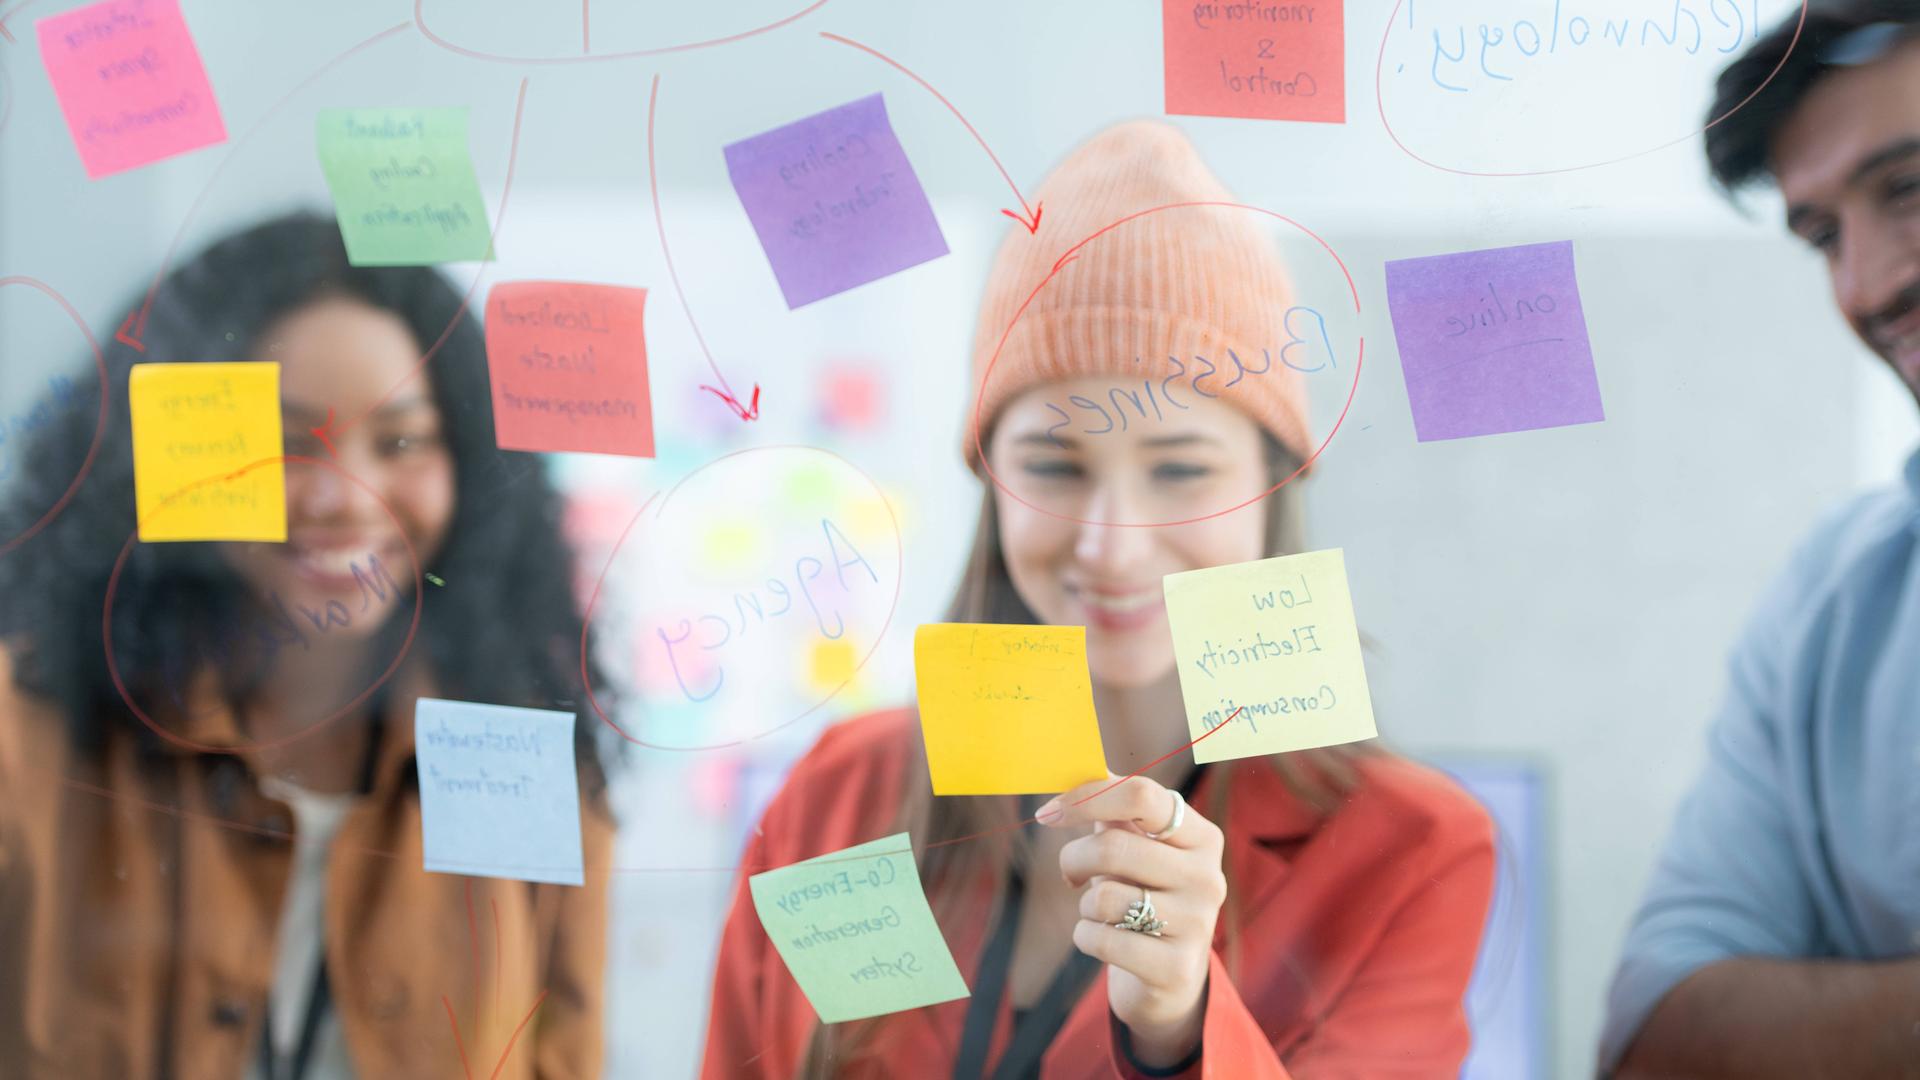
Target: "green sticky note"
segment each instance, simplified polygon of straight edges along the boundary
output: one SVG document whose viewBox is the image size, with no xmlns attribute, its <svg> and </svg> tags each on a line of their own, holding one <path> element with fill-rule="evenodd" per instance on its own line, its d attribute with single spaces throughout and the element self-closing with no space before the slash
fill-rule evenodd
<svg viewBox="0 0 1920 1080">
<path fill-rule="evenodd" d="M 318 152 L 351 264 L 358 266 L 419 265 L 492 258 L 489 223 L 469 151 L 466 107 L 386 108 L 333 108 L 320 110 L 316 124 Z"/>
<path fill-rule="evenodd" d="M 968 997 L 969 993 L 926 901 L 907 833 L 903 832 L 750 877 L 750 892 L 764 929 L 823 1022 L 833 1023 L 880 1015 Z"/>
</svg>

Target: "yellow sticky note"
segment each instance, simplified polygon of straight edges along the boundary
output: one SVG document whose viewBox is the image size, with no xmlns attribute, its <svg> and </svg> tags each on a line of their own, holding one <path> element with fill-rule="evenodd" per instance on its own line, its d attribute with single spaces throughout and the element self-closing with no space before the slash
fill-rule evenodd
<svg viewBox="0 0 1920 1080">
<path fill-rule="evenodd" d="M 278 387 L 279 364 L 271 362 L 141 363 L 131 369 L 129 395 L 140 541 L 243 540 L 285 542 L 286 520 L 281 411 Z M 240 473 L 205 484 L 200 481 Z"/>
<path fill-rule="evenodd" d="M 926 624 L 915 634 L 915 664 L 920 716 L 935 795 L 1054 794 L 1108 775 L 1093 705 L 1086 659 L 1084 627 L 969 624 Z"/>
<path fill-rule="evenodd" d="M 1377 736 L 1342 550 L 1332 549 L 1167 575 L 1163 586 L 1189 728 L 1196 761 L 1203 763 L 1353 742 Z M 1242 710 L 1225 729 L 1214 733 L 1237 709 Z"/>
</svg>

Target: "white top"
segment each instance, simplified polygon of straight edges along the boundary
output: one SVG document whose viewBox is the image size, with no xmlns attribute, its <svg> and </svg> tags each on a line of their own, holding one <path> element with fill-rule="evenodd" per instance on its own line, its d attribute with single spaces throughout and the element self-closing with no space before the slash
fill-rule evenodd
<svg viewBox="0 0 1920 1080">
<path fill-rule="evenodd" d="M 300 1037 L 316 975 L 324 954 L 324 906 L 328 857 L 333 841 L 357 797 L 351 793 L 315 793 L 275 777 L 261 779 L 261 789 L 267 796 L 289 804 L 295 824 L 292 874 L 280 920 L 268 1029 L 273 1052 L 284 1063 L 290 1063 Z M 330 1008 L 320 1022 L 306 1074 L 296 1080 L 351 1080 L 354 1076 L 337 1013 Z M 279 1080 L 261 1073 L 257 1054 L 250 1059 L 248 1080 Z"/>
</svg>

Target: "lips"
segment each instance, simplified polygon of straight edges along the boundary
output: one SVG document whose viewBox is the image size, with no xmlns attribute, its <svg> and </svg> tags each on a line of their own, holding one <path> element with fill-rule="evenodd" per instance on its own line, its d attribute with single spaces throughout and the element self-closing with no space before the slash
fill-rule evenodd
<svg viewBox="0 0 1920 1080">
<path fill-rule="evenodd" d="M 356 568 L 366 575 L 373 557 L 389 564 L 405 561 L 405 554 L 396 541 L 383 542 L 370 539 L 302 538 L 290 536 L 280 555 L 291 563 L 294 573 L 301 581 L 322 589 L 339 590 L 357 587 Z"/>
<path fill-rule="evenodd" d="M 1088 625 L 1104 631 L 1119 632 L 1137 630 L 1154 624 L 1164 613 L 1164 599 L 1161 589 L 1157 585 L 1142 587 L 1069 587 L 1069 591 L 1084 610 Z"/>
</svg>

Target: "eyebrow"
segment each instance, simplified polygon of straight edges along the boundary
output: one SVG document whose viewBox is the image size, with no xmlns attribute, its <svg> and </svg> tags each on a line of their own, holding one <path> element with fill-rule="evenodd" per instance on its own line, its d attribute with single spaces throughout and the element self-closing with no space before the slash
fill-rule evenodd
<svg viewBox="0 0 1920 1080">
<path fill-rule="evenodd" d="M 1215 443 L 1219 441 L 1216 436 L 1209 433 L 1186 433 L 1154 437 L 1143 440 L 1143 446 L 1150 448 L 1162 448 L 1191 445 L 1203 442 Z"/>
<path fill-rule="evenodd" d="M 1852 170 L 1844 185 L 1848 187 L 1857 186 L 1873 173 L 1886 166 L 1910 157 L 1920 154 L 1920 136 L 1908 136 L 1896 140 L 1867 155 Z M 1817 211 L 1813 206 L 1804 203 L 1791 206 L 1785 216 L 1788 229 L 1797 231 L 1798 225 Z"/>
</svg>

